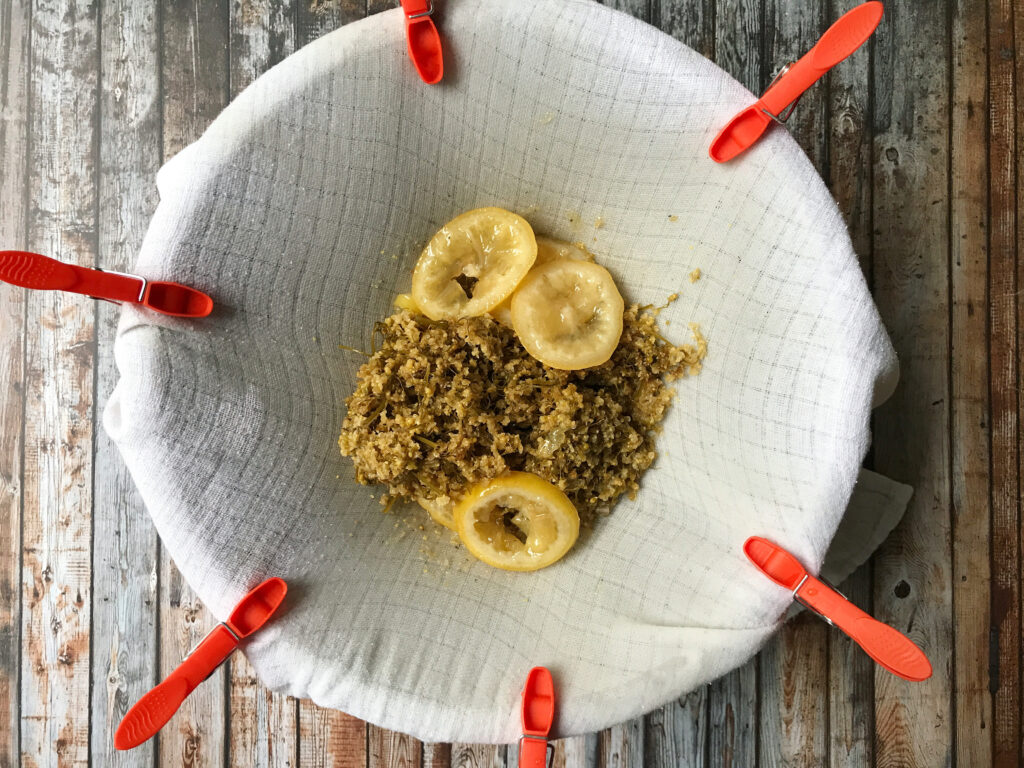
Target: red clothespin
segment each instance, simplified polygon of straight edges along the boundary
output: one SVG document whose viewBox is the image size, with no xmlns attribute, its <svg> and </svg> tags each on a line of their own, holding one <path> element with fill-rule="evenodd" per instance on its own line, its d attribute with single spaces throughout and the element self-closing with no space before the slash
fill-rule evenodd
<svg viewBox="0 0 1024 768">
<path fill-rule="evenodd" d="M 20 251 L 0 251 L 0 280 L 25 288 L 39 290 L 58 290 L 76 293 L 114 302 L 139 304 L 162 314 L 179 317 L 199 318 L 208 316 L 213 308 L 212 298 L 197 290 L 174 282 L 149 281 L 144 278 L 117 272 L 92 269 L 62 262 L 40 254 Z"/>
<path fill-rule="evenodd" d="M 801 95 L 829 70 L 857 50 L 871 35 L 880 23 L 883 13 L 882 3 L 873 0 L 856 7 L 839 18 L 824 34 L 813 48 L 796 62 L 785 65 L 759 100 L 736 115 L 716 137 L 710 146 L 709 155 L 715 162 L 723 163 L 737 156 L 756 142 L 772 122 L 786 123 Z"/>
<path fill-rule="evenodd" d="M 529 672 L 522 694 L 522 719 L 523 735 L 519 743 L 519 768 L 546 768 L 549 754 L 553 749 L 548 740 L 555 714 L 555 694 L 552 676 L 549 670 L 543 667 L 535 667 Z"/>
<path fill-rule="evenodd" d="M 266 580 L 254 588 L 236 605 L 227 621 L 217 625 L 170 675 L 141 698 L 127 713 L 120 723 L 114 737 L 114 747 L 119 750 L 131 749 L 143 743 L 156 734 L 172 717 L 189 694 L 224 662 L 243 639 L 260 629 L 280 606 L 287 592 L 287 585 L 282 579 L 274 577 Z"/>
<path fill-rule="evenodd" d="M 792 554 L 768 540 L 758 537 L 751 537 L 744 544 L 744 553 L 760 571 L 777 584 L 791 591 L 795 600 L 850 636 L 871 658 L 888 671 L 910 681 L 924 681 L 932 675 L 932 668 L 925 654 L 907 637 L 895 629 L 878 621 L 849 602 L 847 598 L 822 580 L 811 575 Z"/>
<path fill-rule="evenodd" d="M 409 56 L 421 78 L 426 84 L 437 84 L 443 77 L 443 55 L 439 33 L 431 17 L 433 10 L 433 0 L 400 0 L 405 19 L 408 50 Z"/>
</svg>

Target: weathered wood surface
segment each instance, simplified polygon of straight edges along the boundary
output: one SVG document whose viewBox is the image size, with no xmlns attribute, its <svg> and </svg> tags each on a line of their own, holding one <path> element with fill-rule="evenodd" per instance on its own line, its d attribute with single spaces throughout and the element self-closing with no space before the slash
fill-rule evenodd
<svg viewBox="0 0 1024 768">
<path fill-rule="evenodd" d="M 903 385 L 877 417 L 870 465 L 917 487 L 908 517 L 873 560 L 843 585 L 851 597 L 927 646 L 938 674 L 926 684 L 910 685 L 881 672 L 842 636 L 805 616 L 790 625 L 749 665 L 649 715 L 594 735 L 557 742 L 552 763 L 559 768 L 651 766 L 1017 766 L 1022 764 L 1021 635 L 1021 341 L 1024 336 L 1022 235 L 1015 216 L 1022 183 L 1015 129 L 1024 117 L 1017 81 L 1024 73 L 1024 22 L 1012 0 L 890 0 L 884 25 L 866 50 L 843 63 L 804 99 L 789 126 L 837 198 L 903 365 Z M 326 768 L 486 768 L 515 765 L 516 748 L 429 744 L 265 691 L 240 655 L 199 689 L 157 740 L 126 756 L 112 750 L 111 735 L 126 707 L 178 662 L 214 622 L 159 547 L 151 524 L 98 419 L 117 378 L 111 348 L 117 309 L 49 294 L 32 294 L 0 286 L 0 765 L 316 766 Z M 197 137 L 229 99 L 289 52 L 342 25 L 397 4 L 394 0 L 164 0 L 158 3 L 0 0 L 0 247 L 32 247 L 70 261 L 122 270 L 131 264 L 156 201 L 153 175 L 158 165 Z M 710 56 L 751 90 L 761 91 L 777 68 L 803 51 L 853 0 L 606 0 Z"/>
<path fill-rule="evenodd" d="M 21 526 L 22 512 L 22 458 L 25 381 L 24 368 L 25 292 L 0 282 L 0 360 L 5 361 L 0 370 L 0 766 L 6 767 L 18 764 L 20 751 Z M 28 107 L 30 78 L 29 61 L 29 0 L 4 0 L 0 5 L 0 241 L 13 249 L 27 246 L 28 200 Z"/>
<path fill-rule="evenodd" d="M 40 766 L 81 766 L 89 764 L 89 709 L 92 594 L 91 531 L 92 504 L 95 329 L 95 306 L 56 292 L 31 292 L 26 298 L 24 437 L 23 487 L 22 491 L 20 745 L 22 762 Z M 98 15 L 95 3 L 67 0 L 32 6 L 30 60 L 28 170 L 28 248 L 77 264 L 95 266 L 97 256 L 96 186 L 98 123 Z"/>
<path fill-rule="evenodd" d="M 127 709 L 157 681 L 157 535 L 114 445 L 100 427 L 100 417 L 118 379 L 112 348 L 120 310 L 114 305 L 99 301 L 95 306 L 97 322 L 94 502 L 93 545 L 94 575 L 91 726 L 90 752 L 94 765 L 129 768 L 143 762 L 152 763 L 154 744 L 149 742 L 134 753 L 121 753 L 113 749 L 112 736 Z M 158 9 L 142 3 L 103 5 L 100 20 L 100 112 L 101 116 L 98 224 L 98 266 L 117 271 L 130 271 L 158 198 L 152 180 L 161 162 Z"/>
</svg>

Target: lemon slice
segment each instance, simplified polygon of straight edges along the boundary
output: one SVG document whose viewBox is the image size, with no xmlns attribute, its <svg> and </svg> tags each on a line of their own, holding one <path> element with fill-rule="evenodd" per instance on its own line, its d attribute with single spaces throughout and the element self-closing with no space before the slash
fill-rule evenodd
<svg viewBox="0 0 1024 768">
<path fill-rule="evenodd" d="M 533 267 L 552 261 L 560 259 L 568 259 L 584 261 L 592 261 L 590 255 L 578 245 L 544 236 L 537 236 L 537 257 Z"/>
<path fill-rule="evenodd" d="M 396 296 L 393 302 L 393 304 L 396 308 L 408 310 L 414 312 L 419 312 L 419 309 L 412 297 L 411 293 L 401 293 Z"/>
<path fill-rule="evenodd" d="M 451 530 L 456 530 L 456 527 L 453 516 L 454 503 L 449 496 L 440 496 L 435 498 L 417 497 L 416 502 L 425 510 L 435 522 Z"/>
<path fill-rule="evenodd" d="M 580 246 L 544 236 L 536 235 L 537 254 L 533 269 L 548 262 L 564 258 L 585 261 L 592 261 L 592 257 Z M 490 311 L 491 316 L 500 323 L 510 328 L 513 327 L 511 313 L 511 296 Z"/>
<path fill-rule="evenodd" d="M 511 296 L 493 309 L 489 313 L 495 320 L 509 328 L 513 328 L 511 313 Z"/>
<path fill-rule="evenodd" d="M 528 222 L 520 216 L 500 208 L 488 207 L 469 211 L 448 222 L 433 237 L 424 249 L 413 272 L 412 298 L 421 311 L 432 319 L 458 318 L 482 315 L 497 306 L 510 295 L 530 269 L 536 259 L 537 249 L 535 236 Z"/>
<path fill-rule="evenodd" d="M 549 566 L 564 556 L 578 539 L 580 522 L 577 510 L 561 490 L 536 475 L 523 472 L 512 472 L 473 486 L 455 507 L 454 518 L 460 538 L 471 554 L 491 566 L 510 571 L 532 571 Z"/>
<path fill-rule="evenodd" d="M 617 346 L 622 332 L 624 303 L 611 275 L 606 269 L 592 262 L 562 259 L 542 265 L 531 271 L 515 292 L 511 304 L 511 316 L 514 329 L 526 350 L 545 365 L 562 370 L 579 370 L 602 364 L 609 359 Z"/>
</svg>

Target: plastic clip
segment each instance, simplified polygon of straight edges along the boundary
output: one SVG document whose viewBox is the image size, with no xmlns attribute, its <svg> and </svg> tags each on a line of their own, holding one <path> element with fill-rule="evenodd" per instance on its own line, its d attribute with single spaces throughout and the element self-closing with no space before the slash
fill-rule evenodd
<svg viewBox="0 0 1024 768">
<path fill-rule="evenodd" d="M 548 741 L 555 714 L 555 694 L 553 681 L 550 671 L 543 667 L 534 667 L 528 674 L 522 694 L 522 719 L 523 735 L 519 742 L 519 768 L 548 768 L 553 754 L 553 747 Z"/>
<path fill-rule="evenodd" d="M 792 102 L 777 114 L 773 113 L 763 106 L 761 108 L 762 112 L 776 122 L 780 124 L 785 124 L 791 116 L 800 100 L 804 92 L 800 92 Z M 765 93 L 778 83 L 789 71 L 796 62 L 789 62 L 782 67 L 772 80 L 765 92 Z"/>
<path fill-rule="evenodd" d="M 408 54 L 422 80 L 428 84 L 437 84 L 443 78 L 443 53 L 439 34 L 432 17 L 434 9 L 432 0 L 400 0 L 405 20 Z"/>
</svg>

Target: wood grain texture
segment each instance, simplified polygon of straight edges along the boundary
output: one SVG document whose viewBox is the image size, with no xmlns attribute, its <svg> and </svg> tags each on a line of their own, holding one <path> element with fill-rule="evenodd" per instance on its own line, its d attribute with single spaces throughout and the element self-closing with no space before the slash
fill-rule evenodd
<svg viewBox="0 0 1024 768">
<path fill-rule="evenodd" d="M 89 730 L 91 555 L 94 325 L 95 305 L 82 297 L 32 291 L 27 297 L 26 352 L 26 385 L 22 559 L 21 762 L 33 766 L 86 766 L 89 761 Z M 97 16 L 95 3 L 69 1 L 34 4 L 31 26 L 31 137 L 29 151 L 29 248 L 65 261 L 91 266 L 96 262 Z"/>
<path fill-rule="evenodd" d="M 874 682 L 875 664 L 859 647 L 843 634 L 833 631 L 828 637 L 829 679 L 827 708 L 828 712 L 827 728 L 828 762 L 823 764 L 836 768 L 865 768 L 874 765 Z M 870 608 L 872 597 L 871 566 L 866 564 L 840 585 L 840 589 L 854 605 Z"/>
<path fill-rule="evenodd" d="M 115 445 L 102 430 L 100 417 L 119 377 L 112 351 L 120 309 L 116 305 L 97 301 L 96 415 L 94 500 L 98 513 L 94 521 L 94 572 L 91 753 L 93 765 L 129 767 L 153 763 L 153 741 L 127 753 L 113 749 L 113 735 L 123 715 L 157 680 L 157 536 Z M 154 179 L 161 157 L 158 52 L 159 46 L 157 9 L 149 4 L 103 4 L 101 18 L 100 144 L 98 266 L 117 271 L 130 271 L 157 201 Z"/>
<path fill-rule="evenodd" d="M 296 5 L 305 0 L 230 0 L 230 97 L 234 98 L 260 75 L 294 51 L 296 40 Z"/>
<path fill-rule="evenodd" d="M 420 768 L 423 757 L 423 746 L 421 742 L 410 736 L 370 725 L 367 732 L 368 753 L 367 768 Z"/>
<path fill-rule="evenodd" d="M 1021 255 L 1024 250 L 1024 228 L 1015 221 L 1017 274 L 1013 293 L 1016 299 L 1016 339 L 993 337 L 990 341 L 992 349 L 1007 345 L 1007 356 L 1016 358 L 1018 397 L 1017 401 L 1016 436 L 1018 471 L 1016 484 L 1009 477 L 1008 490 L 992 485 L 1007 502 L 1006 514 L 993 515 L 993 538 L 1010 538 L 1015 530 L 1017 535 L 1016 562 L 1009 558 L 1004 564 L 993 557 L 992 572 L 999 572 L 1005 583 L 1012 584 L 1015 592 L 1008 596 L 1002 589 L 1002 583 L 993 583 L 992 618 L 1001 617 L 1003 604 L 1015 605 L 1016 617 L 1014 622 L 1009 609 L 1000 626 L 994 624 L 993 629 L 1000 639 L 999 686 L 1006 691 L 998 691 L 994 708 L 1006 710 L 1006 730 L 1002 731 L 996 714 L 996 745 L 1007 744 L 1005 764 L 1009 765 L 1014 757 L 1019 765 L 1024 759 L 1024 624 L 1024 498 L 1024 428 L 1024 399 L 1019 395 L 1024 376 L 1024 300 L 1021 296 L 1024 274 Z M 1024 81 L 1024 23 L 1019 2 L 1009 5 L 1013 20 L 1014 42 L 1012 47 L 998 46 L 1000 57 L 1009 57 L 1012 50 L 1014 63 L 1015 128 L 1024 125 L 1024 100 L 1021 95 L 1021 85 Z M 1016 188 L 1015 209 L 1019 215 L 1020 200 L 1024 197 L 1024 171 L 1018 139 L 1016 157 Z M 997 290 L 1005 290 L 1001 279 L 995 278 L 994 269 L 990 279 L 990 300 Z M 1010 500 L 1014 495 L 1018 500 L 1014 515 Z M 993 454 L 1002 449 L 993 439 Z M 1017 655 L 1014 659 L 1009 657 L 1015 647 Z M 1016 734 L 1015 747 L 1012 742 L 1014 730 Z M 1016 705 L 1016 717 L 1010 715 Z"/>
<path fill-rule="evenodd" d="M 989 486 L 990 456 L 987 315 L 981 309 L 987 303 L 988 224 L 986 210 L 988 199 L 987 110 L 982 109 L 987 96 L 986 21 L 983 5 L 973 0 L 955 0 L 952 19 L 951 201 L 950 262 L 952 289 L 951 336 L 952 459 L 954 658 L 955 682 L 954 716 L 957 765 L 992 764 L 992 700 L 988 683 L 991 574 L 989 552 L 991 513 Z M 1002 104 L 1008 117 L 1013 113 L 1012 71 L 1008 96 L 993 93 L 993 114 Z M 1013 192 L 1011 154 L 1008 175 L 999 170 L 1006 192 Z"/>
<path fill-rule="evenodd" d="M 164 0 L 161 7 L 163 155 L 165 161 L 197 138 L 226 104 L 229 90 L 228 5 L 224 0 Z M 158 764 L 169 768 L 183 765 L 210 768 L 224 766 L 227 760 L 225 725 L 227 718 L 226 673 L 223 666 L 192 693 L 158 737 Z M 176 667 L 216 622 L 184 581 L 165 551 L 161 551 L 159 562 L 159 673 L 162 678 Z"/>
<path fill-rule="evenodd" d="M 715 59 L 715 0 L 660 0 L 656 7 L 653 22 L 661 29 L 708 58 Z"/>
<path fill-rule="evenodd" d="M 198 768 L 219 768 L 226 765 L 228 739 L 225 726 L 227 717 L 226 684 L 226 664 L 222 666 L 193 691 L 157 736 L 157 765 L 167 768 L 186 766 Z M 165 677 L 184 660 L 216 622 L 184 581 L 180 573 L 165 552 L 160 557 L 159 588 L 159 677 Z"/>
<path fill-rule="evenodd" d="M 24 290 L 0 282 L 0 357 L 5 363 L 0 369 L 0 768 L 12 768 L 19 763 L 20 750 L 21 562 L 22 476 L 23 418 L 25 407 L 24 349 L 26 294 Z M 0 248 L 20 248 L 27 245 L 28 196 L 27 187 L 29 133 L 29 26 L 30 10 L 28 0 L 3 0 L 0 4 Z"/>
<path fill-rule="evenodd" d="M 759 764 L 765 766 L 823 766 L 827 760 L 826 724 L 827 720 L 827 638 L 823 628 L 827 626 L 817 617 L 804 612 L 787 623 L 760 654 Z"/>
<path fill-rule="evenodd" d="M 366 768 L 368 760 L 367 725 L 362 721 L 340 712 L 322 708 L 308 701 L 300 701 L 299 705 L 299 765 L 303 768 Z M 423 768 L 433 768 L 425 763 Z"/>
<path fill-rule="evenodd" d="M 703 768 L 707 763 L 708 734 L 707 729 L 708 687 L 704 686 L 645 717 L 644 746 L 644 766 L 678 766 L 682 768 Z"/>
<path fill-rule="evenodd" d="M 1021 656 L 1022 609 L 1021 566 L 1021 464 L 1024 454 L 1021 444 L 1020 351 L 1022 342 L 1019 310 L 1021 275 L 1019 262 L 1024 236 L 1017 223 L 1021 184 L 1017 126 L 1024 123 L 1024 112 L 1018 102 L 1016 85 L 1022 69 L 1014 49 L 1024 41 L 1018 4 L 996 0 L 989 6 L 989 161 L 990 165 L 989 276 L 988 316 L 990 341 L 992 560 L 990 689 L 993 695 L 993 759 L 997 767 L 1020 765 L 1024 759 L 1022 739 Z"/>
<path fill-rule="evenodd" d="M 230 658 L 230 720 L 228 754 L 230 768 L 295 768 L 298 764 L 297 701 L 268 691 L 256 677 L 253 669 L 241 652 L 237 652 Z"/>
<path fill-rule="evenodd" d="M 573 737 L 555 741 L 552 756 L 552 768 L 596 768 L 598 763 L 599 747 L 599 739 L 598 734 L 588 734 L 583 736 Z M 514 764 L 510 762 L 508 768 L 514 768 Z"/>
<path fill-rule="evenodd" d="M 598 741 L 599 748 L 598 757 L 598 765 L 602 768 L 628 768 L 632 766 L 642 766 L 644 757 L 644 719 L 640 717 L 612 727 L 601 732 Z"/>
<path fill-rule="evenodd" d="M 422 764 L 423 768 L 448 768 L 451 764 L 451 758 L 452 748 L 450 744 L 440 743 L 424 743 L 423 750 Z"/>
<path fill-rule="evenodd" d="M 829 120 L 825 178 L 847 223 L 853 246 L 870 286 L 873 279 L 872 238 L 872 108 L 871 71 L 875 42 L 873 37 L 859 52 L 840 63 L 827 76 Z M 828 636 L 829 681 L 828 690 L 829 765 L 833 768 L 859 768 L 874 765 L 874 662 L 845 636 L 833 631 Z M 872 566 L 867 564 L 855 571 L 839 588 L 853 603 L 872 613 Z M 855 4 L 847 0 L 830 4 L 827 20 L 832 21 Z M 867 466 L 874 466 L 870 454 Z"/>
<path fill-rule="evenodd" d="M 756 764 L 757 758 L 758 714 L 758 658 L 754 657 L 746 664 L 709 685 L 708 722 L 708 765 L 725 768 L 739 768 Z"/>
<path fill-rule="evenodd" d="M 366 15 L 370 15 L 394 8 L 398 7 L 400 3 L 396 0 L 366 0 Z"/>
<path fill-rule="evenodd" d="M 451 768 L 504 768 L 506 764 L 506 754 L 508 750 L 505 746 L 466 744 L 451 744 L 449 759 Z M 514 766 L 518 764 L 517 759 L 509 765 Z"/>
<path fill-rule="evenodd" d="M 325 34 L 353 21 L 363 18 L 366 14 L 366 0 L 296 0 L 296 39 L 297 47 L 303 46 Z"/>
<path fill-rule="evenodd" d="M 875 556 L 874 614 L 927 648 L 935 673 L 929 681 L 911 684 L 877 668 L 875 693 L 876 765 L 938 768 L 952 762 L 952 614 L 950 453 L 949 330 L 949 62 L 934 52 L 947 49 L 950 33 L 946 3 L 888 4 L 886 22 L 876 33 L 874 77 L 874 251 L 875 297 L 902 364 L 903 380 L 894 397 L 880 409 L 875 424 L 875 462 L 877 471 L 911 484 L 916 489 L 904 519 Z"/>
<path fill-rule="evenodd" d="M 724 3 L 716 3 L 715 20 L 715 41 L 716 63 L 755 94 L 759 94 L 764 90 L 766 69 L 762 60 L 763 40 L 763 18 L 764 6 L 762 0 L 730 0 Z"/>
</svg>

